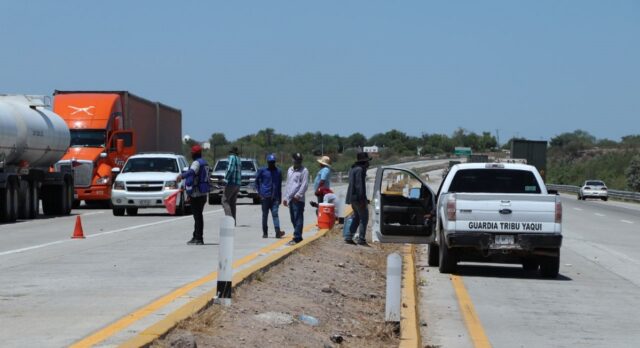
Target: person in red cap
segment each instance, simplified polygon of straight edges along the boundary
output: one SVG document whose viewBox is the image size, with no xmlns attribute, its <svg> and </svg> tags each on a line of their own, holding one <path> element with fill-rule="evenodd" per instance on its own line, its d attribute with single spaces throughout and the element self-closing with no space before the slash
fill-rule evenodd
<svg viewBox="0 0 640 348">
<path fill-rule="evenodd" d="M 193 238 L 186 244 L 193 245 L 203 245 L 203 231 L 204 227 L 203 212 L 210 189 L 209 182 L 209 176 L 210 168 L 207 162 L 202 157 L 202 146 L 195 144 L 191 149 L 191 155 L 193 162 L 188 170 L 177 177 L 177 181 L 185 180 L 185 190 L 191 203 L 192 210 L 194 221 L 194 225 Z"/>
</svg>

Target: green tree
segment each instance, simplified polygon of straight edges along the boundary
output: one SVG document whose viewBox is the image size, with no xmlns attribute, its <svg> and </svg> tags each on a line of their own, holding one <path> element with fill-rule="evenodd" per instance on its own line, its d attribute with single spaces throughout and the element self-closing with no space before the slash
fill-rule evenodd
<svg viewBox="0 0 640 348">
<path fill-rule="evenodd" d="M 640 191 L 640 155 L 636 155 L 631 159 L 629 166 L 625 171 L 626 180 L 627 182 L 627 186 L 631 189 L 635 191 Z"/>
</svg>

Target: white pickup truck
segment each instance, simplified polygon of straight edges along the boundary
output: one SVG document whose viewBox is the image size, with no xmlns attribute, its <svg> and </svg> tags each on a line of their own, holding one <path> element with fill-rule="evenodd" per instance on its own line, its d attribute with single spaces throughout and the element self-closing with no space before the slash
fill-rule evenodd
<svg viewBox="0 0 640 348">
<path fill-rule="evenodd" d="M 548 192 L 536 168 L 531 165 L 503 163 L 469 163 L 454 165 L 442 183 L 437 195 L 437 220 L 433 241 L 429 243 L 428 263 L 432 266 L 438 266 L 441 273 L 455 273 L 458 261 L 513 263 L 521 264 L 526 271 L 540 271 L 541 276 L 555 279 L 559 273 L 560 249 L 562 241 L 562 208 L 559 196 Z"/>
</svg>

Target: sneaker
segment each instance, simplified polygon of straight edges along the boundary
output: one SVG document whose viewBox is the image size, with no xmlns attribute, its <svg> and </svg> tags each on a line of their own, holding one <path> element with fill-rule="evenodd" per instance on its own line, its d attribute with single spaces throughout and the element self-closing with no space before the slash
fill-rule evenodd
<svg viewBox="0 0 640 348">
<path fill-rule="evenodd" d="M 350 240 L 345 240 L 345 243 L 348 244 L 352 245 L 356 245 L 356 243 L 352 240 L 348 239 Z"/>
<path fill-rule="evenodd" d="M 282 238 L 285 234 L 285 232 L 280 230 L 279 230 L 277 231 L 276 232 L 276 238 Z"/>
<path fill-rule="evenodd" d="M 286 244 L 291 246 L 294 245 L 295 245 L 301 242 L 303 240 L 297 240 L 299 241 L 293 240 L 290 241 Z"/>
<path fill-rule="evenodd" d="M 189 245 L 204 245 L 203 240 L 192 239 L 186 243 Z"/>
<path fill-rule="evenodd" d="M 370 245 L 365 241 L 359 241 L 358 240 L 357 245 L 362 246 L 364 246 L 369 247 Z"/>
<path fill-rule="evenodd" d="M 268 238 L 268 234 L 267 233 L 263 233 L 262 238 Z"/>
</svg>

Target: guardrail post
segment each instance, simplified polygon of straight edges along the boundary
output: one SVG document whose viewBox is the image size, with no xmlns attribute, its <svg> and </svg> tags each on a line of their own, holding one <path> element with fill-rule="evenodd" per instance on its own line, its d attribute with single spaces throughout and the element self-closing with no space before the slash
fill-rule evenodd
<svg viewBox="0 0 640 348">
<path fill-rule="evenodd" d="M 397 253 L 392 253 L 387 258 L 387 271 L 386 294 L 385 317 L 385 322 L 400 323 L 401 297 L 402 260 L 402 257 Z"/>
<path fill-rule="evenodd" d="M 233 260 L 234 235 L 235 221 L 232 216 L 224 216 L 220 226 L 220 242 L 219 247 L 218 274 L 216 294 L 214 299 L 214 303 L 221 304 L 225 306 L 231 306 L 232 288 L 232 280 L 233 272 L 232 268 Z"/>
</svg>

